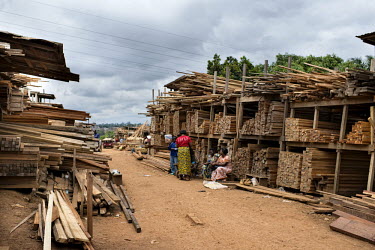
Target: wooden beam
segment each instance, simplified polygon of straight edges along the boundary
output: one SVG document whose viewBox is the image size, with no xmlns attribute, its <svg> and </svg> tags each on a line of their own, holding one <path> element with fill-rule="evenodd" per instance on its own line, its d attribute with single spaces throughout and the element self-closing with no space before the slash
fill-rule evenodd
<svg viewBox="0 0 375 250">
<path fill-rule="evenodd" d="M 339 189 L 339 179 L 341 167 L 341 150 L 337 150 L 336 161 L 335 169 L 334 182 L 333 193 L 337 194 Z"/>
<path fill-rule="evenodd" d="M 51 191 L 48 197 L 48 205 L 46 217 L 45 228 L 44 235 L 43 250 L 50 250 L 51 248 L 51 243 L 52 225 L 52 215 L 54 199 L 54 193 Z"/>
<path fill-rule="evenodd" d="M 89 234 L 93 237 L 93 205 L 92 201 L 93 193 L 93 179 L 92 175 L 90 171 L 89 170 L 86 174 L 87 184 L 87 198 L 88 196 L 87 203 L 87 230 Z"/>
<path fill-rule="evenodd" d="M 367 186 L 367 190 L 370 191 L 374 190 L 373 189 L 374 182 L 375 168 L 375 152 L 371 152 L 371 156 L 369 170 Z M 370 110 L 370 117 L 373 122 L 375 119 L 375 107 L 371 105 Z M 374 146 L 374 134 L 375 130 L 373 126 L 371 126 L 371 145 Z"/>
<path fill-rule="evenodd" d="M 29 219 L 33 216 L 35 215 L 38 210 L 37 208 L 35 211 L 34 211 L 25 218 L 13 228 L 10 232 L 10 234 L 14 231 L 20 226 L 23 224 Z"/>
<path fill-rule="evenodd" d="M 319 107 L 315 106 L 317 107 L 314 107 L 314 116 L 313 125 L 313 129 L 317 129 L 318 128 L 319 118 Z"/>
<path fill-rule="evenodd" d="M 326 100 L 320 101 L 300 102 L 291 103 L 291 108 L 302 108 L 320 106 L 331 106 L 350 105 L 363 104 L 374 103 L 375 97 L 373 96 L 362 96 L 358 97 L 354 97 L 339 99 Z"/>
<path fill-rule="evenodd" d="M 293 107 L 290 111 L 290 115 L 289 116 L 290 118 L 294 118 L 295 116 L 295 110 Z"/>
<path fill-rule="evenodd" d="M 242 82 L 241 93 L 241 97 L 243 97 L 243 93 L 245 89 L 245 85 L 247 70 L 247 66 L 244 62 L 243 66 L 242 75 Z"/>
<path fill-rule="evenodd" d="M 230 74 L 230 70 L 229 66 L 226 66 L 226 75 L 225 84 L 225 88 L 224 92 L 226 93 L 228 92 L 229 82 Z"/>
<path fill-rule="evenodd" d="M 342 116 L 341 122 L 340 129 L 339 141 L 343 141 L 346 133 L 347 120 L 348 116 L 348 111 L 349 107 L 348 105 L 344 105 L 343 107 Z"/>
<path fill-rule="evenodd" d="M 213 94 L 216 94 L 217 78 L 217 71 L 214 71 L 214 75 L 213 90 Z"/>
<path fill-rule="evenodd" d="M 268 74 L 268 60 L 265 60 L 264 67 L 264 74 Z"/>
</svg>

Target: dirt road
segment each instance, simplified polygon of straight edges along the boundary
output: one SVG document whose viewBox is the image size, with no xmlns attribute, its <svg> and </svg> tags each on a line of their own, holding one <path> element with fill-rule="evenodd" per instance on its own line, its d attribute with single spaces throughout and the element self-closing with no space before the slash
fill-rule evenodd
<svg viewBox="0 0 375 250">
<path fill-rule="evenodd" d="M 137 234 L 131 224 L 126 223 L 122 212 L 115 208 L 111 217 L 94 217 L 94 238 L 93 243 L 96 249 L 244 249 L 374 249 L 371 244 L 331 231 L 328 226 L 333 219 L 331 216 L 310 214 L 312 208 L 297 202 L 292 202 L 281 199 L 239 190 L 210 190 L 203 187 L 201 180 L 181 181 L 174 177 L 148 167 L 141 164 L 127 152 L 106 149 L 105 153 L 112 155 L 113 160 L 110 164 L 112 169 L 119 169 L 123 174 L 123 180 L 136 210 L 135 214 L 142 228 L 143 232 Z M 41 249 L 41 243 L 36 240 L 30 224 L 25 225 L 16 231 L 9 237 L 9 230 L 31 212 L 36 203 L 28 203 L 23 200 L 24 194 L 13 191 L 4 191 L 0 192 L 1 223 L 0 232 L 0 246 L 11 246 L 11 249 Z M 185 216 L 189 213 L 195 213 L 205 225 L 196 226 Z M 24 207 L 10 207 L 17 202 Z"/>
</svg>

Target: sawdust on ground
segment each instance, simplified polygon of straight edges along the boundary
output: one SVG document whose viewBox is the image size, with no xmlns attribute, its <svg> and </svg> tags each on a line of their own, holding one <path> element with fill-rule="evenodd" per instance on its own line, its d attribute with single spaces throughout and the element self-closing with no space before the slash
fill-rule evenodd
<svg viewBox="0 0 375 250">
<path fill-rule="evenodd" d="M 311 214 L 311 208 L 303 204 L 240 190 L 231 189 L 223 190 L 210 190 L 203 187 L 202 180 L 180 181 L 175 177 L 143 165 L 127 152 L 110 149 L 104 151 L 112 156 L 114 160 L 110 163 L 111 169 L 118 169 L 123 175 L 123 181 L 136 209 L 135 215 L 142 228 L 142 233 L 136 233 L 132 225 L 126 222 L 122 213 L 118 208 L 112 210 L 112 216 L 106 217 L 94 216 L 94 235 L 93 244 L 96 249 L 214 249 L 368 249 L 373 249 L 373 245 L 341 234 L 330 230 L 329 225 L 334 219 L 332 216 Z M 41 249 L 42 243 L 36 240 L 36 234 L 32 229 L 32 224 L 31 220 L 10 235 L 9 230 L 30 213 L 37 208 L 37 199 L 32 199 L 30 203 L 22 197 L 29 197 L 29 194 L 6 190 L 0 190 L 0 246 L 9 246 L 13 249 Z M 186 216 L 190 213 L 194 214 L 205 224 L 201 225 L 194 225 Z M 53 246 L 57 249 L 63 249 L 63 246 Z M 13 206 L 18 204 L 24 207 Z"/>
</svg>

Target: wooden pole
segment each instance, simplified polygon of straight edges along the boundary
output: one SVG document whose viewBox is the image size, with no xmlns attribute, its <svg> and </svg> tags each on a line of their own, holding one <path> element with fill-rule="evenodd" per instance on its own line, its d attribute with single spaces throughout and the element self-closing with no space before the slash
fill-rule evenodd
<svg viewBox="0 0 375 250">
<path fill-rule="evenodd" d="M 336 162 L 335 169 L 334 184 L 333 189 L 333 193 L 337 194 L 339 190 L 339 184 L 340 180 L 339 180 L 341 168 L 342 149 L 337 149 Z M 341 124 L 340 129 L 339 141 L 341 141 L 344 139 L 345 135 L 347 122 L 348 112 L 348 105 L 344 105 L 343 107 Z"/>
<path fill-rule="evenodd" d="M 284 105 L 283 120 L 282 128 L 280 142 L 280 149 L 281 151 L 285 151 L 287 148 L 286 149 L 285 134 L 285 126 L 286 118 L 288 117 L 289 107 L 289 101 L 287 97 L 284 101 Z M 268 60 L 265 60 L 265 74 L 269 73 L 268 72 Z M 291 68 L 291 65 L 292 61 L 291 57 L 288 57 L 288 67 Z M 286 94 L 288 93 L 288 89 L 286 86 Z M 287 71 L 290 72 L 290 70 Z"/>
<path fill-rule="evenodd" d="M 93 237 L 93 195 L 93 182 L 92 175 L 90 171 L 88 171 L 86 175 L 87 183 L 87 230 L 89 234 Z"/>
<path fill-rule="evenodd" d="M 314 116 L 313 125 L 313 129 L 317 129 L 318 128 L 319 118 L 319 107 L 315 106 L 314 109 Z"/>
<path fill-rule="evenodd" d="M 375 71 L 375 59 L 371 59 L 370 70 L 371 71 Z"/>
<path fill-rule="evenodd" d="M 367 186 L 367 190 L 372 192 L 373 188 L 375 171 L 375 152 L 373 151 L 372 150 L 371 155 L 369 170 Z M 370 117 L 373 122 L 375 119 L 375 106 L 371 106 L 370 109 Z M 375 145 L 374 138 L 374 133 L 375 131 L 373 126 L 370 126 L 371 130 L 371 145 L 373 146 Z M 375 65 L 375 64 L 372 59 L 372 65 Z"/>
<path fill-rule="evenodd" d="M 245 88 L 245 84 L 247 72 L 247 65 L 245 64 L 243 64 L 242 75 L 243 75 L 242 78 L 242 84 L 241 93 L 241 97 L 243 96 L 243 92 Z"/>
<path fill-rule="evenodd" d="M 155 90 L 153 88 L 152 91 L 152 101 L 154 105 L 155 103 L 154 99 L 155 101 L 155 94 L 154 96 L 155 92 L 154 94 Z"/>
<path fill-rule="evenodd" d="M 216 94 L 216 90 L 217 80 L 217 71 L 214 71 L 214 75 L 213 90 L 213 94 Z"/>
<path fill-rule="evenodd" d="M 264 74 L 268 74 L 268 60 L 265 60 L 264 69 Z"/>
<path fill-rule="evenodd" d="M 50 250 L 51 248 L 51 240 L 52 222 L 52 216 L 54 197 L 54 193 L 51 191 L 48 197 L 48 205 L 46 217 L 45 228 L 44 233 L 43 250 Z"/>
<path fill-rule="evenodd" d="M 225 91 L 223 92 L 227 93 L 228 91 L 229 84 L 230 72 L 230 67 L 228 66 L 226 66 L 226 76 L 225 87 Z"/>
</svg>

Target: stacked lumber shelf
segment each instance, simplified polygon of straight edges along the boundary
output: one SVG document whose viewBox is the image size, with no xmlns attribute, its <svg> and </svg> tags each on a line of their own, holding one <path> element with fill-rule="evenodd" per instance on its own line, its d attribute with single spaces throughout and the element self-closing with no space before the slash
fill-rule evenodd
<svg viewBox="0 0 375 250">
<path fill-rule="evenodd" d="M 21 146 L 22 148 L 21 142 L 21 138 L 16 136 L 0 136 L 0 151 L 4 152 L 5 151 L 21 151 Z"/>
<path fill-rule="evenodd" d="M 12 88 L 12 83 L 9 81 L 0 80 L 0 108 L 3 110 L 8 110 L 10 104 L 10 100 Z"/>
<path fill-rule="evenodd" d="M 195 110 L 193 115 L 191 118 L 191 131 L 195 133 L 199 133 L 199 128 L 203 122 L 208 121 L 209 121 L 210 117 L 210 112 L 201 110 Z"/>
<path fill-rule="evenodd" d="M 259 178 L 266 179 L 267 181 L 267 185 L 272 187 L 276 186 L 277 171 L 278 163 L 279 152 L 279 148 L 268 147 L 263 149 L 258 150 L 253 153 L 253 163 L 251 171 L 251 176 Z"/>
<path fill-rule="evenodd" d="M 371 126 L 369 122 L 361 121 L 357 121 L 352 127 L 352 131 L 348 133 L 344 142 L 350 144 L 370 144 L 371 142 Z"/>
<path fill-rule="evenodd" d="M 209 130 L 210 134 L 221 134 L 222 129 L 220 128 L 220 124 L 219 124 L 221 120 L 223 117 L 223 113 L 221 112 L 217 113 L 219 114 L 215 114 L 214 119 L 214 121 L 210 124 L 210 128 Z"/>
<path fill-rule="evenodd" d="M 284 151 L 280 151 L 278 164 L 278 168 L 276 184 L 280 186 L 296 189 L 300 189 L 301 181 L 301 172 L 303 157 L 303 153 L 297 153 Z"/>
<path fill-rule="evenodd" d="M 184 127 L 184 125 L 183 124 L 186 119 L 186 113 L 181 111 L 175 111 L 173 117 L 173 135 L 176 136 L 179 134 L 182 129 L 187 129 L 182 127 Z"/>
<path fill-rule="evenodd" d="M 25 97 L 23 90 L 17 89 L 12 89 L 9 101 L 9 105 L 8 110 L 11 112 L 23 112 L 23 111 L 25 108 L 26 103 L 25 102 L 24 95 Z"/>
<path fill-rule="evenodd" d="M 334 205 L 332 207 L 337 210 L 333 214 L 339 218 L 330 224 L 330 228 L 335 231 L 375 244 L 375 193 L 368 191 L 363 191 L 363 194 L 358 194 L 354 197 L 351 198 L 338 195 L 330 195 L 329 202 Z"/>
<path fill-rule="evenodd" d="M 192 111 L 187 111 L 186 116 L 186 131 L 189 132 L 193 132 L 194 127 L 192 125 L 192 118 L 194 114 L 194 112 Z"/>
<path fill-rule="evenodd" d="M 197 133 L 202 134 L 208 134 L 210 129 L 211 123 L 209 120 L 204 120 L 198 128 Z"/>
<path fill-rule="evenodd" d="M 336 156 L 336 152 L 326 151 L 314 148 L 307 148 L 303 153 L 303 157 L 301 173 L 301 181 L 300 190 L 303 192 L 310 193 L 316 191 L 316 185 L 319 180 L 320 179 L 325 176 L 333 176 L 335 172 Z"/>
<path fill-rule="evenodd" d="M 232 166 L 233 164 L 232 174 L 236 177 L 241 179 L 246 177 L 246 175 L 250 174 L 252 165 L 252 155 L 250 151 L 249 147 L 240 147 L 242 148 L 238 148 L 233 161 Z"/>
<path fill-rule="evenodd" d="M 281 102 L 275 101 L 260 101 L 258 105 L 258 110 L 255 115 L 255 118 L 251 118 L 245 121 L 243 125 L 241 130 L 241 134 L 248 135 L 270 135 L 279 136 L 281 135 L 283 119 L 284 111 L 284 106 Z"/>
<path fill-rule="evenodd" d="M 335 123 L 319 121 L 318 129 L 313 129 L 313 120 L 304 119 L 298 118 L 287 118 L 285 122 L 285 141 L 310 142 L 322 142 L 324 143 L 337 142 L 339 137 L 339 130 L 335 129 L 338 125 Z"/>
</svg>

